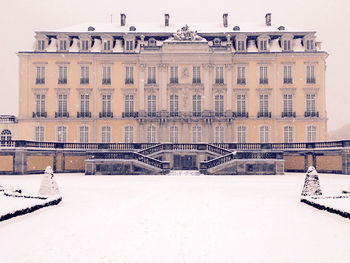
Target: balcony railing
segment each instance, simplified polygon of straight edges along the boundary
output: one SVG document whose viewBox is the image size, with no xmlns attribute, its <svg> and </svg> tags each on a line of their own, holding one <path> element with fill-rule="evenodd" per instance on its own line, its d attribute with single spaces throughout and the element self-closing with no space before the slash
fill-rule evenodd
<svg viewBox="0 0 350 263">
<path fill-rule="evenodd" d="M 224 112 L 214 112 L 215 117 L 223 117 L 224 116 Z"/>
<path fill-rule="evenodd" d="M 282 112 L 282 118 L 295 118 L 296 117 L 296 113 L 294 112 Z"/>
<path fill-rule="evenodd" d="M 111 83 L 111 79 L 102 79 L 102 84 L 105 85 L 110 85 Z"/>
<path fill-rule="evenodd" d="M 47 116 L 47 112 L 33 112 L 32 117 L 35 118 L 42 117 L 46 118 Z"/>
<path fill-rule="evenodd" d="M 169 116 L 172 117 L 178 117 L 179 116 L 179 112 L 170 112 Z"/>
<path fill-rule="evenodd" d="M 34 83 L 39 84 L 45 84 L 45 78 L 36 78 L 36 82 Z"/>
<path fill-rule="evenodd" d="M 170 84 L 178 84 L 178 78 L 170 78 Z"/>
<path fill-rule="evenodd" d="M 284 78 L 283 83 L 286 84 L 292 84 L 293 82 L 292 78 Z"/>
<path fill-rule="evenodd" d="M 215 79 L 215 84 L 219 84 L 220 86 L 220 84 L 224 84 L 224 80 L 222 79 Z"/>
<path fill-rule="evenodd" d="M 67 84 L 67 79 L 58 79 L 58 84 Z"/>
<path fill-rule="evenodd" d="M 150 117 L 156 117 L 157 115 L 157 113 L 155 112 L 147 112 L 147 116 Z"/>
<path fill-rule="evenodd" d="M 137 118 L 138 116 L 138 112 L 123 112 L 122 114 L 122 118 Z"/>
<path fill-rule="evenodd" d="M 258 112 L 258 113 L 257 117 L 260 118 L 271 118 L 271 112 Z"/>
<path fill-rule="evenodd" d="M 77 118 L 91 118 L 91 112 L 77 112 Z"/>
<path fill-rule="evenodd" d="M 99 118 L 113 118 L 113 112 L 99 112 Z"/>
<path fill-rule="evenodd" d="M 89 84 L 89 78 L 80 78 L 80 84 Z"/>
<path fill-rule="evenodd" d="M 315 78 L 307 78 L 306 83 L 309 84 L 315 84 L 316 82 Z"/>
<path fill-rule="evenodd" d="M 307 111 L 304 113 L 304 117 L 319 117 L 319 112 L 313 112 Z"/>
<path fill-rule="evenodd" d="M 268 84 L 268 79 L 259 79 L 259 84 Z"/>
<path fill-rule="evenodd" d="M 245 85 L 246 83 L 246 79 L 244 78 L 241 78 L 237 79 L 237 84 L 241 85 Z"/>
<path fill-rule="evenodd" d="M 134 80 L 132 79 L 125 79 L 125 84 L 134 84 Z"/>
<path fill-rule="evenodd" d="M 69 112 L 55 112 L 55 118 L 68 117 L 69 117 Z"/>
<path fill-rule="evenodd" d="M 147 82 L 147 84 L 156 84 L 156 79 L 148 79 Z"/>
<path fill-rule="evenodd" d="M 233 117 L 238 118 L 248 118 L 248 112 L 233 112 Z"/>
<path fill-rule="evenodd" d="M 201 79 L 199 78 L 193 78 L 192 83 L 195 84 L 201 84 Z"/>
<path fill-rule="evenodd" d="M 192 116 L 195 117 L 201 117 L 202 115 L 202 113 L 200 112 L 192 112 Z"/>
</svg>

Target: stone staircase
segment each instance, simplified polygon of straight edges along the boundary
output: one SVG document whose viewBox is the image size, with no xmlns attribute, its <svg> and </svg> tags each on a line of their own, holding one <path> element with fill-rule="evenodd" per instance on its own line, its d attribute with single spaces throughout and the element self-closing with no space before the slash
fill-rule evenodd
<svg viewBox="0 0 350 263">
<path fill-rule="evenodd" d="M 197 176 L 204 175 L 202 174 L 197 170 L 172 170 L 166 175 L 171 176 Z"/>
</svg>

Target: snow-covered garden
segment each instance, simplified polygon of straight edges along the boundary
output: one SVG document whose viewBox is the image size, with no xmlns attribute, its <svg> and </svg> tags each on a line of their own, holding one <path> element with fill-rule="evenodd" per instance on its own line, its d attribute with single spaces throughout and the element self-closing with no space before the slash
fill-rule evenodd
<svg viewBox="0 0 350 263">
<path fill-rule="evenodd" d="M 350 262 L 350 220 L 312 207 L 300 202 L 301 194 L 306 174 L 288 174 L 281 176 L 199 176 L 193 174 L 181 176 L 86 176 L 82 174 L 59 174 L 55 175 L 63 200 L 57 205 L 44 208 L 28 214 L 0 222 L 0 262 L 143 262 L 185 262 L 194 263 L 216 262 Z M 37 195 L 43 175 L 27 175 L 23 176 L 0 176 L 0 185 L 5 188 L 11 185 L 15 189 L 21 188 L 23 193 Z M 350 175 L 318 174 L 323 196 L 339 196 L 345 190 L 350 190 Z M 7 210 L 29 205 L 34 200 L 26 198 L 23 202 L 13 200 L 10 204 L 0 191 L 0 215 Z M 338 198 L 337 209 L 350 209 L 350 198 Z M 335 204 L 332 199 L 322 200 L 323 204 Z"/>
</svg>

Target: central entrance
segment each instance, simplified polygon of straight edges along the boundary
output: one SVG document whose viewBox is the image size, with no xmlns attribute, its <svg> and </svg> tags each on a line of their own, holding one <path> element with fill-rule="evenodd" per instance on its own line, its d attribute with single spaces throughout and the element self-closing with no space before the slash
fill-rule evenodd
<svg viewBox="0 0 350 263">
<path fill-rule="evenodd" d="M 198 169 L 197 162 L 197 156 L 195 155 L 177 155 L 175 154 L 173 158 L 174 163 L 173 164 L 173 169 L 176 170 L 196 170 Z"/>
</svg>

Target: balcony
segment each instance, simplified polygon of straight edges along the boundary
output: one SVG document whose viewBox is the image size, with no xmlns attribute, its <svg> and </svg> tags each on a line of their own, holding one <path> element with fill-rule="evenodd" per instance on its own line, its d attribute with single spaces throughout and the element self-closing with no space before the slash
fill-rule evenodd
<svg viewBox="0 0 350 263">
<path fill-rule="evenodd" d="M 233 112 L 233 117 L 236 118 L 248 118 L 248 112 Z"/>
<path fill-rule="evenodd" d="M 319 112 L 311 111 L 307 111 L 304 113 L 304 117 L 314 117 L 318 118 L 319 116 Z"/>
<path fill-rule="evenodd" d="M 32 117 L 35 118 L 40 118 L 41 117 L 46 118 L 47 116 L 47 112 L 33 112 Z"/>
<path fill-rule="evenodd" d="M 138 116 L 138 112 L 123 112 L 122 114 L 122 118 L 137 118 Z"/>
<path fill-rule="evenodd" d="M 89 84 L 89 78 L 80 78 L 80 84 Z"/>
<path fill-rule="evenodd" d="M 156 84 L 156 80 L 154 79 L 148 79 L 147 82 L 147 84 Z"/>
<path fill-rule="evenodd" d="M 193 84 L 201 84 L 201 79 L 199 78 L 193 78 L 192 83 Z"/>
<path fill-rule="evenodd" d="M 316 82 L 315 78 L 307 78 L 306 81 L 307 84 L 315 84 Z"/>
<path fill-rule="evenodd" d="M 58 79 L 58 84 L 67 84 L 67 79 Z"/>
<path fill-rule="evenodd" d="M 111 85 L 111 79 L 102 79 L 102 85 Z"/>
<path fill-rule="evenodd" d="M 113 112 L 99 112 L 99 118 L 113 118 Z"/>
<path fill-rule="evenodd" d="M 202 115 L 202 113 L 200 112 L 192 112 L 192 116 L 195 117 L 201 117 Z"/>
<path fill-rule="evenodd" d="M 132 79 L 125 79 L 125 84 L 129 85 L 134 84 L 134 80 Z"/>
<path fill-rule="evenodd" d="M 292 78 L 284 78 L 283 80 L 283 84 L 293 84 L 293 82 Z"/>
<path fill-rule="evenodd" d="M 150 117 L 156 117 L 157 115 L 157 113 L 155 112 L 147 112 L 147 116 Z"/>
<path fill-rule="evenodd" d="M 245 85 L 246 83 L 246 79 L 244 78 L 241 78 L 237 79 L 237 84 L 240 85 Z"/>
<path fill-rule="evenodd" d="M 296 113 L 294 112 L 282 112 L 282 118 L 295 118 L 296 117 Z"/>
<path fill-rule="evenodd" d="M 271 118 L 271 112 L 258 112 L 258 113 L 257 117 L 260 118 Z"/>
<path fill-rule="evenodd" d="M 69 112 L 55 112 L 55 118 L 60 118 L 64 117 L 68 118 L 69 116 Z"/>
<path fill-rule="evenodd" d="M 259 79 L 259 84 L 264 84 L 262 85 L 268 84 L 268 79 Z"/>
<path fill-rule="evenodd" d="M 35 83 L 38 84 L 45 84 L 45 78 L 36 78 L 36 79 Z"/>
<path fill-rule="evenodd" d="M 224 83 L 224 79 L 215 79 L 215 84 L 218 85 L 223 85 Z"/>
<path fill-rule="evenodd" d="M 77 112 L 77 118 L 91 118 L 91 112 Z"/>
</svg>

